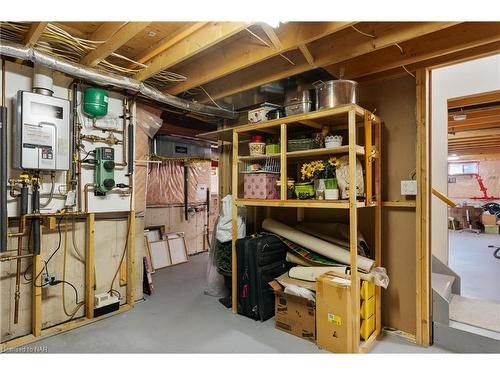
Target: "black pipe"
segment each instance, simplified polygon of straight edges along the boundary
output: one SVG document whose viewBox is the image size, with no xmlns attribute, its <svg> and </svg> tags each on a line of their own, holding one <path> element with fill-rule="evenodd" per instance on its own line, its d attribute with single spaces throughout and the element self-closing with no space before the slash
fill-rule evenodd
<svg viewBox="0 0 500 375">
<path fill-rule="evenodd" d="M 40 229 L 40 219 L 35 217 L 32 221 L 33 245 L 33 255 L 39 255 L 41 246 Z M 38 213 L 40 209 L 40 195 L 39 188 L 37 183 L 33 184 L 32 203 L 32 213 Z"/>
<path fill-rule="evenodd" d="M 128 133 L 127 138 L 128 146 L 127 144 L 128 149 L 127 156 L 127 172 L 126 176 L 131 176 L 134 172 L 134 129 L 133 125 L 130 120 L 128 126 Z"/>
<path fill-rule="evenodd" d="M 28 189 L 27 185 L 23 183 L 23 184 L 20 190 L 20 216 L 23 216 L 27 214 L 28 212 Z"/>
<path fill-rule="evenodd" d="M 0 109 L 0 228 L 0 252 L 7 250 L 7 200 L 7 124 L 7 108 L 2 106 Z"/>
<path fill-rule="evenodd" d="M 187 222 L 188 218 L 188 166 L 185 162 L 184 167 L 184 213 L 185 219 Z"/>
<path fill-rule="evenodd" d="M 70 180 L 72 190 L 76 190 L 77 184 L 77 166 L 76 162 L 77 144 L 79 140 L 77 138 L 78 132 L 77 127 L 78 121 L 77 104 L 78 106 L 77 100 L 78 88 L 75 82 L 72 85 L 72 141 L 71 148 L 72 152 L 71 163 L 71 182 Z"/>
</svg>

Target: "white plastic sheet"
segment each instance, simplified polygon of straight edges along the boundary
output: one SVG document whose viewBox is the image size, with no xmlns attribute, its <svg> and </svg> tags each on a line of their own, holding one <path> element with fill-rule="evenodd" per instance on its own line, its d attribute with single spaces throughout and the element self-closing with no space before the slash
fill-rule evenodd
<svg viewBox="0 0 500 375">
<path fill-rule="evenodd" d="M 232 240 L 232 195 L 226 195 L 222 200 L 222 213 L 219 219 L 218 224 L 216 228 L 216 239 L 221 242 L 227 242 Z M 237 222 L 237 239 L 246 237 L 246 226 L 242 216 L 238 213 Z"/>
</svg>

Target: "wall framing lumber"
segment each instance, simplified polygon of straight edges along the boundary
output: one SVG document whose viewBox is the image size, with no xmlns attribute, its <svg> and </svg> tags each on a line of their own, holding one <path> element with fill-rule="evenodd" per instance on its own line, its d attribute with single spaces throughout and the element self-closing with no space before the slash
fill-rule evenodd
<svg viewBox="0 0 500 375">
<path fill-rule="evenodd" d="M 86 224 L 86 237 L 85 260 L 86 260 L 85 267 L 85 314 L 86 318 L 91 319 L 94 317 L 94 297 L 96 285 L 95 284 L 95 280 L 94 247 L 95 219 L 95 214 L 91 213 L 87 215 Z"/>
<path fill-rule="evenodd" d="M 431 316 L 430 267 L 431 267 L 430 258 L 430 166 L 429 162 L 430 158 L 430 150 L 429 146 L 430 134 L 430 128 L 428 119 L 429 107 L 428 103 L 429 99 L 429 73 L 427 69 L 419 69 L 416 75 L 417 103 L 417 165 L 416 169 L 417 181 L 416 220 L 416 231 L 417 235 L 416 242 L 416 305 L 417 309 L 416 314 L 417 319 L 416 324 L 416 340 L 417 344 L 425 347 L 429 346 L 431 339 L 431 331 L 432 323 Z"/>
</svg>

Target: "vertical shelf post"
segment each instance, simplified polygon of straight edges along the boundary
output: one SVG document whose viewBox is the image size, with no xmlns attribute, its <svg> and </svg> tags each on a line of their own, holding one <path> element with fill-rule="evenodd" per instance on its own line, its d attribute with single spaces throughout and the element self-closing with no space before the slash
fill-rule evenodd
<svg viewBox="0 0 500 375">
<path fill-rule="evenodd" d="M 372 140 L 372 123 L 371 114 L 367 111 L 365 111 L 364 118 L 365 144 L 365 178 L 366 206 L 370 206 L 372 203 Z"/>
<path fill-rule="evenodd" d="M 381 266 L 381 251 L 382 247 L 381 230 L 381 223 L 382 217 L 381 213 L 382 209 L 381 184 L 381 174 L 382 152 L 381 145 L 382 141 L 381 137 L 382 133 L 382 124 L 379 120 L 374 123 L 376 124 L 375 144 L 378 157 L 375 162 L 375 197 L 376 201 L 375 214 L 375 266 Z M 375 291 L 375 334 L 378 336 L 382 329 L 381 320 L 382 317 L 381 312 L 381 287 L 376 286 Z"/>
<path fill-rule="evenodd" d="M 348 111 L 348 128 L 349 150 L 349 209 L 350 241 L 351 280 L 350 294 L 351 298 L 352 330 L 352 353 L 358 353 L 359 349 L 360 333 L 360 287 L 357 266 L 357 205 L 356 188 L 357 184 L 356 167 L 356 113 L 354 107 Z"/>
<path fill-rule="evenodd" d="M 237 208 L 236 201 L 238 198 L 238 177 L 239 179 L 238 170 L 238 132 L 233 130 L 233 141 L 232 148 L 233 146 L 232 163 L 232 259 L 232 269 L 231 267 L 232 275 L 232 312 L 237 314 L 237 256 L 236 251 L 237 229 Z"/>
<path fill-rule="evenodd" d="M 287 158 L 286 154 L 287 150 L 287 124 L 281 124 L 280 127 L 280 178 L 281 182 L 280 189 L 280 200 L 287 200 Z"/>
<path fill-rule="evenodd" d="M 94 279 L 94 235 L 95 213 L 88 213 L 86 221 L 86 237 L 85 260 L 86 260 L 85 267 L 85 314 L 88 319 L 92 319 L 94 316 L 94 296 L 95 290 Z"/>
</svg>

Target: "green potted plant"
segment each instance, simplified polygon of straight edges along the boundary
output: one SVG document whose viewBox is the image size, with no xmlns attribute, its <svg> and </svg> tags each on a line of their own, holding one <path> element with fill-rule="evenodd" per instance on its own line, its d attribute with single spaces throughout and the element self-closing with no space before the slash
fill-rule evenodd
<svg viewBox="0 0 500 375">
<path fill-rule="evenodd" d="M 319 199 L 326 198 L 324 199 L 338 199 L 338 192 L 335 171 L 340 162 L 337 158 L 332 157 L 326 161 L 320 160 L 312 161 L 308 163 L 304 163 L 301 168 L 302 180 L 314 181 L 314 189 L 316 193 L 316 197 Z M 335 194 L 332 190 L 337 190 L 337 198 L 334 198 Z M 326 196 L 328 193 L 328 198 Z"/>
</svg>

